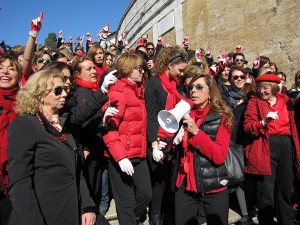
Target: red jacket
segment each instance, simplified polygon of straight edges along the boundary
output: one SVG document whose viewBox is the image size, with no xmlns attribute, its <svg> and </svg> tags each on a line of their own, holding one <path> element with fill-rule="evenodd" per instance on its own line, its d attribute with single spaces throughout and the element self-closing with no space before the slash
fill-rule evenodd
<svg viewBox="0 0 300 225">
<path fill-rule="evenodd" d="M 147 119 L 144 97 L 143 88 L 138 88 L 136 84 L 131 82 L 128 79 L 124 78 L 115 82 L 115 85 L 111 86 L 108 95 L 111 106 L 115 107 L 120 111 L 114 116 L 113 116 L 109 124 L 109 132 L 102 137 L 107 146 L 109 151 L 116 162 L 117 162 L 124 158 L 146 158 L 146 129 L 147 125 L 146 117 Z"/>
<path fill-rule="evenodd" d="M 271 175 L 270 153 L 269 144 L 269 132 L 260 125 L 260 121 L 264 119 L 269 111 L 267 105 L 268 103 L 256 96 L 253 96 L 249 101 L 244 116 L 245 116 L 244 127 L 246 133 L 245 146 L 245 173 L 267 175 Z M 288 96 L 279 93 L 275 96 L 278 98 L 283 98 L 286 103 L 287 108 L 289 117 L 290 124 L 291 136 L 293 141 L 294 153 L 294 160 L 296 176 L 300 178 L 300 148 L 298 136 L 295 122 L 294 117 L 294 105 L 292 100 Z"/>
</svg>

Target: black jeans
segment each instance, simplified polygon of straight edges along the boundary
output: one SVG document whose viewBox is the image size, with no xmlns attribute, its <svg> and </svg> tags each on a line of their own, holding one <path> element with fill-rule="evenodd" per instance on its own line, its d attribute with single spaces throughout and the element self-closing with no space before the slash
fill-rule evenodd
<svg viewBox="0 0 300 225">
<path fill-rule="evenodd" d="M 274 217 L 276 213 L 278 224 L 287 225 L 293 225 L 294 215 L 293 206 L 292 208 L 291 198 L 293 186 L 293 176 L 294 178 L 293 169 L 292 144 L 290 135 L 270 135 L 270 151 L 271 163 L 272 175 L 268 176 L 258 176 L 257 185 L 257 193 L 258 215 L 259 225 L 269 225 L 273 223 Z"/>
<path fill-rule="evenodd" d="M 224 190 L 224 191 L 212 194 L 208 194 L 203 196 L 200 194 L 195 193 L 186 191 L 182 188 L 175 191 L 175 225 L 198 225 L 198 221 L 196 217 L 201 209 L 199 206 L 201 202 L 203 203 L 206 219 L 208 225 L 228 225 L 229 201 L 229 197 L 228 190 Z"/>
<path fill-rule="evenodd" d="M 112 191 L 114 200 L 115 200 L 119 223 L 121 225 L 136 225 L 137 221 L 143 216 L 146 209 L 150 201 L 152 196 L 151 187 L 151 183 L 149 171 L 146 159 L 139 162 L 132 163 L 134 170 L 133 176 L 130 176 L 125 173 L 121 171 L 118 164 L 112 161 L 108 163 L 109 174 L 111 182 Z"/>
</svg>

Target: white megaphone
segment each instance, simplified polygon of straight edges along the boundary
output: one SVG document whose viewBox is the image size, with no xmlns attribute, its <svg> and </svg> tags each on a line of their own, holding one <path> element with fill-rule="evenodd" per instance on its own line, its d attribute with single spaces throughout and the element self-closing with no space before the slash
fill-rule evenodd
<svg viewBox="0 0 300 225">
<path fill-rule="evenodd" d="M 180 100 L 180 102 L 176 104 L 174 109 L 167 111 L 169 110 L 161 110 L 158 114 L 158 121 L 161 127 L 166 131 L 170 133 L 175 133 L 179 128 L 179 123 L 182 118 L 190 111 L 191 107 L 186 101 L 182 100 Z"/>
</svg>

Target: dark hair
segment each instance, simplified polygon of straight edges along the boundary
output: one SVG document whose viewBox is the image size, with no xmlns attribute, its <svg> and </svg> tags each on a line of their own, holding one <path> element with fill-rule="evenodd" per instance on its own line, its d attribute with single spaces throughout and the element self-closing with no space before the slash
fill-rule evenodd
<svg viewBox="0 0 300 225">
<path fill-rule="evenodd" d="M 153 45 L 151 46 L 155 47 L 153 43 L 151 42 L 147 42 L 146 45 L 147 48 L 149 45 Z"/>
<path fill-rule="evenodd" d="M 239 66 L 234 65 L 230 67 L 229 75 L 228 76 L 228 80 L 231 80 L 232 76 L 232 73 L 235 71 L 241 71 L 245 76 L 245 73 L 243 69 Z"/>
<path fill-rule="evenodd" d="M 270 62 L 269 65 L 270 67 L 273 66 L 275 67 L 275 73 L 279 72 L 278 71 L 278 68 L 275 62 Z"/>
<path fill-rule="evenodd" d="M 281 71 L 276 74 L 278 75 L 282 75 L 282 79 L 285 79 L 282 81 L 286 82 L 286 74 L 283 72 Z"/>
<path fill-rule="evenodd" d="M 261 56 L 259 57 L 260 61 L 259 63 L 261 64 L 259 66 L 261 67 L 268 63 L 270 63 L 270 59 L 268 57 L 264 56 Z"/>
<path fill-rule="evenodd" d="M 147 50 L 146 47 L 143 45 L 138 45 L 135 49 L 135 53 L 137 53 L 137 51 L 141 51 L 140 48 L 145 48 L 147 52 Z"/>
<path fill-rule="evenodd" d="M 53 61 L 56 61 L 61 58 L 67 58 L 63 53 L 59 52 L 55 52 L 54 56 L 53 54 L 52 57 Z"/>
<path fill-rule="evenodd" d="M 231 52 L 226 55 L 231 59 L 234 57 L 235 53 L 233 52 Z"/>
<path fill-rule="evenodd" d="M 234 53 L 233 58 L 233 60 L 235 60 L 237 56 L 242 56 L 244 60 L 245 58 L 245 57 L 243 53 L 239 52 L 238 53 Z"/>
<path fill-rule="evenodd" d="M 63 72 L 61 71 L 66 68 L 67 70 L 68 68 L 72 77 L 73 75 L 73 70 L 71 66 L 63 62 L 53 62 L 46 64 L 40 69 L 43 70 L 55 70 L 59 72 Z"/>
</svg>

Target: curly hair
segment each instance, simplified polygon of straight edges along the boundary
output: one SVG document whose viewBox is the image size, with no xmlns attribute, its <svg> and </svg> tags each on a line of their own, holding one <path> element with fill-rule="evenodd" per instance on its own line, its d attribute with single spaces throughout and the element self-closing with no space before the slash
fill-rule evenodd
<svg viewBox="0 0 300 225">
<path fill-rule="evenodd" d="M 153 70 L 156 75 L 157 75 L 168 69 L 169 64 L 175 65 L 181 63 L 188 63 L 188 56 L 184 48 L 183 48 L 179 46 L 176 46 L 172 47 L 167 47 L 161 50 L 158 54 L 155 60 L 155 64 Z"/>
<path fill-rule="evenodd" d="M 23 88 L 22 87 L 17 95 L 16 102 L 16 112 L 20 114 L 30 114 L 35 115 L 38 111 L 41 105 L 41 98 L 47 94 L 48 94 L 49 90 L 53 88 L 54 86 L 54 78 L 59 78 L 64 79 L 64 77 L 62 73 L 56 72 L 53 70 L 41 70 L 30 77 Z"/>
<path fill-rule="evenodd" d="M 225 115 L 225 124 L 229 129 L 232 128 L 232 127 L 234 123 L 234 119 L 233 114 L 231 109 L 225 101 L 223 100 L 218 88 L 217 84 L 215 80 L 211 75 L 198 73 L 196 72 L 190 82 L 190 84 L 194 83 L 197 79 L 204 78 L 205 82 L 209 88 L 210 102 L 210 111 L 211 111 L 218 114 Z"/>
</svg>

